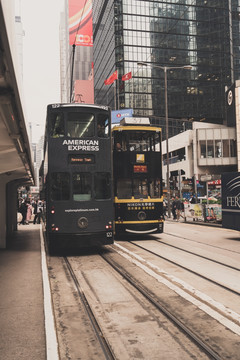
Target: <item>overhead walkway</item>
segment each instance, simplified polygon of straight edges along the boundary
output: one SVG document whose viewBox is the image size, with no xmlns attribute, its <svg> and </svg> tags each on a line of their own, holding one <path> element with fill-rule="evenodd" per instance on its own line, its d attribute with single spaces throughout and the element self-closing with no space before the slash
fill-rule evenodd
<svg viewBox="0 0 240 360">
<path fill-rule="evenodd" d="M 13 231 L 17 229 L 17 188 L 22 185 L 34 185 L 34 170 L 31 155 L 31 150 L 27 130 L 23 104 L 21 78 L 18 69 L 18 58 L 17 54 L 15 25 L 14 2 L 7 0 L 0 0 L 0 197 L 1 201 L 0 212 L 0 248 L 7 248 L 7 239 L 10 238 Z"/>
</svg>

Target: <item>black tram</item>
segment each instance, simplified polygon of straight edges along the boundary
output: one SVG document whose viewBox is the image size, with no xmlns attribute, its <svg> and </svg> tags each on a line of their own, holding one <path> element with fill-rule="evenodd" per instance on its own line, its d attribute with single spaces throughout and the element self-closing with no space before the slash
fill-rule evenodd
<svg viewBox="0 0 240 360">
<path fill-rule="evenodd" d="M 161 128 L 150 126 L 148 119 L 142 119 L 147 125 L 141 125 L 138 118 L 126 118 L 121 121 L 120 126 L 116 126 L 112 129 L 113 139 L 113 166 L 115 218 L 115 229 L 116 235 L 129 234 L 143 234 L 162 233 L 164 225 L 163 204 L 162 177 L 161 131 Z M 136 120 L 138 123 L 133 124 Z"/>
<path fill-rule="evenodd" d="M 45 194 L 46 205 L 45 228 L 50 252 L 56 251 L 59 245 L 73 243 L 81 247 L 95 246 L 113 243 L 113 209 L 112 186 L 111 129 L 111 113 L 108 107 L 102 106 L 73 103 L 71 104 L 56 104 L 48 105 L 44 149 L 43 184 L 43 194 Z"/>
</svg>

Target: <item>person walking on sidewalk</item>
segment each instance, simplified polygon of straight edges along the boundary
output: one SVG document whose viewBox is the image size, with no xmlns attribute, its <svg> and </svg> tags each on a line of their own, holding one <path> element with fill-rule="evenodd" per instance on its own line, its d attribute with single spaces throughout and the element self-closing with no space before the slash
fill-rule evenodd
<svg viewBox="0 0 240 360">
<path fill-rule="evenodd" d="M 180 199 L 179 200 L 178 196 L 176 196 L 175 205 L 176 203 L 176 216 L 178 223 L 180 218 L 181 214 L 182 208 L 182 203 Z"/>
<path fill-rule="evenodd" d="M 174 197 L 173 196 L 172 201 L 171 208 L 173 216 L 173 220 L 176 220 L 177 219 L 176 212 L 176 202 Z"/>
</svg>

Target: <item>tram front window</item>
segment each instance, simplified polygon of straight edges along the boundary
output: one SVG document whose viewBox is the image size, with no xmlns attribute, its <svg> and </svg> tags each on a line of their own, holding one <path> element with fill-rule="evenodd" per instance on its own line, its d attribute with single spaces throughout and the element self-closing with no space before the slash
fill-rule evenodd
<svg viewBox="0 0 240 360">
<path fill-rule="evenodd" d="M 130 199 L 132 196 L 132 192 L 131 179 L 119 179 L 117 182 L 117 197 L 120 199 Z"/>
<path fill-rule="evenodd" d="M 133 192 L 134 198 L 147 198 L 148 196 L 148 189 L 147 180 L 145 179 L 134 179 L 133 184 Z"/>
<path fill-rule="evenodd" d="M 91 174 L 89 173 L 74 173 L 73 176 L 73 200 L 76 201 L 89 201 L 91 198 Z"/>
<path fill-rule="evenodd" d="M 51 137 L 56 138 L 63 137 L 64 135 L 64 118 L 62 113 L 55 112 L 51 114 L 50 121 L 50 133 Z"/>
<path fill-rule="evenodd" d="M 78 113 L 73 112 L 68 114 L 67 127 L 67 137 L 78 138 L 90 137 L 94 136 L 94 115 L 89 113 Z"/>
<path fill-rule="evenodd" d="M 149 187 L 150 191 L 150 197 L 153 198 L 160 198 L 161 196 L 161 190 L 160 181 L 159 179 L 155 179 L 155 180 L 150 181 Z"/>
</svg>

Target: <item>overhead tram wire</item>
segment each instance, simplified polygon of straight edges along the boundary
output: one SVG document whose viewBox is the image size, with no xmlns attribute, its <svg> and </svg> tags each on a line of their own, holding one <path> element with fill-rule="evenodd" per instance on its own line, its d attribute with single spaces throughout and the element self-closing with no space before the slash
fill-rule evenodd
<svg viewBox="0 0 240 360">
<path fill-rule="evenodd" d="M 70 87 L 70 91 L 69 102 L 71 103 L 73 88 L 73 74 L 74 68 L 75 54 L 76 44 L 76 40 L 80 27 L 80 26 L 82 22 L 82 18 L 87 1 L 88 0 L 85 0 L 84 5 L 82 9 L 82 13 L 81 14 L 80 19 L 77 30 L 75 36 L 74 44 L 72 46 L 72 63 L 71 72 Z"/>
</svg>

